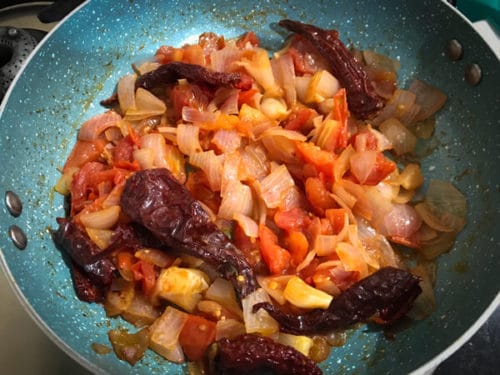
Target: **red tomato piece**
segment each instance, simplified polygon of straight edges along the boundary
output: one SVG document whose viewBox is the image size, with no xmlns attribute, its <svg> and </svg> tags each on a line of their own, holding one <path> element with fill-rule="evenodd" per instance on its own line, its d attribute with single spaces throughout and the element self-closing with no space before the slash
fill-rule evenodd
<svg viewBox="0 0 500 375">
<path fill-rule="evenodd" d="M 292 208 L 287 210 L 279 210 L 275 213 L 274 218 L 275 223 L 278 227 L 287 231 L 301 231 L 310 224 L 310 218 L 307 212 L 299 208 Z"/>
<path fill-rule="evenodd" d="M 319 147 L 312 143 L 308 142 L 297 142 L 296 146 L 298 153 L 303 160 L 307 163 L 311 164 L 315 166 L 318 172 L 322 172 L 327 176 L 332 176 L 333 174 L 335 158 L 334 154 L 331 152 L 323 150 Z"/>
<path fill-rule="evenodd" d="M 139 261 L 133 264 L 131 268 L 133 275 L 134 280 L 142 282 L 142 289 L 144 294 L 148 296 L 152 295 L 155 288 L 156 280 L 156 272 L 153 264 L 143 260 L 139 260 Z"/>
<path fill-rule="evenodd" d="M 216 331 L 216 323 L 197 315 L 189 314 L 187 319 L 179 335 L 179 342 L 185 354 L 190 361 L 197 361 L 202 360 L 208 347 L 215 341 Z"/>
<path fill-rule="evenodd" d="M 289 268 L 291 256 L 287 250 L 278 245 L 278 239 L 275 233 L 265 225 L 261 224 L 259 228 L 260 250 L 263 258 L 271 273 L 276 275 L 278 274 L 282 274 Z"/>
</svg>

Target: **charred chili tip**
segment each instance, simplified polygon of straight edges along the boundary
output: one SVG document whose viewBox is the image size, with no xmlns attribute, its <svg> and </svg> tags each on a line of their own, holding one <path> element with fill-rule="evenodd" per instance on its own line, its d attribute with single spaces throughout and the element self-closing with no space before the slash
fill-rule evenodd
<svg viewBox="0 0 500 375">
<path fill-rule="evenodd" d="M 5 196 L 5 204 L 9 212 L 12 216 L 17 217 L 21 214 L 22 210 L 22 204 L 21 200 L 18 195 L 14 192 L 9 190 L 10 191 L 6 191 Z"/>
<path fill-rule="evenodd" d="M 23 230 L 18 226 L 16 225 L 11 225 L 8 232 L 11 239 L 14 244 L 18 249 L 23 250 L 26 248 L 27 244 L 27 237 Z"/>
</svg>

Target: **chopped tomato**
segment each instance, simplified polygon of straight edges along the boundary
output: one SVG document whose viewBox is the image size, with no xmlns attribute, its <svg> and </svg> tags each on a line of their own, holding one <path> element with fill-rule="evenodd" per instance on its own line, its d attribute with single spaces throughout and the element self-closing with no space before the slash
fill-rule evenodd
<svg viewBox="0 0 500 375">
<path fill-rule="evenodd" d="M 206 175 L 202 170 L 197 170 L 199 171 L 194 171 L 188 174 L 187 180 L 185 186 L 191 193 L 195 199 L 199 200 L 209 207 L 213 212 L 218 212 L 221 201 L 220 194 L 214 192 L 210 189 L 208 181 Z"/>
<path fill-rule="evenodd" d="M 98 139 L 94 141 L 86 141 L 78 140 L 75 144 L 64 166 L 63 173 L 71 168 L 81 168 L 85 163 L 99 160 L 101 154 L 103 150 L 106 143 L 103 139 Z"/>
<path fill-rule="evenodd" d="M 215 341 L 216 333 L 216 323 L 197 315 L 189 314 L 187 319 L 179 335 L 179 342 L 189 361 L 198 361 L 202 360 L 208 347 Z"/>
<path fill-rule="evenodd" d="M 132 269 L 133 263 L 134 265 L 135 258 L 131 252 L 126 250 L 122 251 L 119 251 L 116 256 L 116 265 L 120 274 L 125 280 L 130 281 L 134 280 L 134 277 Z"/>
<path fill-rule="evenodd" d="M 199 86 L 194 84 L 184 84 L 182 85 L 175 85 L 172 89 L 170 93 L 170 97 L 172 104 L 173 108 L 173 112 L 172 114 L 175 121 L 176 121 L 182 118 L 182 108 L 185 106 L 198 109 L 202 109 L 204 106 L 210 102 L 210 93 Z"/>
<path fill-rule="evenodd" d="M 70 190 L 71 194 L 71 216 L 73 216 L 81 210 L 89 200 L 89 198 L 98 198 L 98 193 L 97 186 L 90 183 L 91 176 L 92 176 L 102 171 L 107 167 L 103 164 L 98 162 L 88 162 L 75 174 L 72 181 Z"/>
<path fill-rule="evenodd" d="M 133 161 L 134 142 L 132 136 L 128 135 L 121 139 L 114 148 L 112 152 L 113 163 L 115 164 L 122 161 L 131 162 Z"/>
<path fill-rule="evenodd" d="M 310 177 L 306 179 L 305 186 L 305 191 L 307 199 L 310 203 L 316 213 L 322 216 L 324 215 L 326 209 L 332 208 L 336 207 L 336 203 L 334 199 L 330 196 L 330 192 L 326 188 L 323 181 L 319 178 Z"/>
<path fill-rule="evenodd" d="M 249 31 L 242 36 L 237 40 L 236 45 L 240 48 L 244 48 L 248 42 L 251 46 L 255 47 L 259 46 L 260 42 L 258 37 L 257 36 L 253 31 Z"/>
<path fill-rule="evenodd" d="M 177 48 L 170 46 L 162 46 L 157 50 L 156 55 L 156 57 L 158 61 L 162 64 L 166 64 L 173 61 L 181 61 L 183 57 L 184 52 L 182 48 Z"/>
<path fill-rule="evenodd" d="M 263 224 L 262 223 L 259 227 L 260 251 L 265 262 L 272 274 L 282 274 L 289 268 L 291 256 L 287 250 L 278 245 L 278 239 L 276 235 L 273 231 Z"/>
<path fill-rule="evenodd" d="M 396 163 L 384 156 L 383 152 L 373 151 L 365 151 L 363 152 L 357 152 L 350 158 L 350 169 L 357 182 L 364 185 L 376 185 L 382 181 L 396 169 Z"/>
<path fill-rule="evenodd" d="M 253 103 L 254 95 L 260 92 L 256 89 L 250 89 L 248 90 L 243 90 L 238 93 L 238 106 L 240 109 L 242 105 L 245 104 L 252 106 L 253 106 Z"/>
<path fill-rule="evenodd" d="M 332 228 L 333 234 L 337 234 L 343 229 L 345 222 L 345 216 L 346 210 L 343 208 L 331 208 L 333 209 L 329 209 L 325 210 L 325 214 L 326 218 L 330 221 Z"/>
<path fill-rule="evenodd" d="M 140 281 L 142 284 L 142 289 L 144 294 L 148 296 L 152 295 L 155 287 L 156 281 L 156 273 L 154 267 L 154 265 L 148 262 L 143 260 L 139 260 L 139 261 L 133 264 L 131 268 L 133 273 L 133 277 L 135 281 Z"/>
<path fill-rule="evenodd" d="M 351 142 L 354 147 L 357 151 L 373 150 L 374 151 L 378 150 L 378 140 L 373 132 L 368 130 L 363 130 L 353 135 Z"/>
<path fill-rule="evenodd" d="M 286 129 L 291 130 L 296 130 L 298 131 L 303 130 L 308 123 L 311 118 L 316 114 L 316 111 L 310 108 L 306 107 L 299 107 L 294 109 L 292 113 L 287 117 L 282 126 Z"/>
<path fill-rule="evenodd" d="M 197 45 L 185 45 L 183 48 L 183 54 L 182 61 L 188 63 L 198 65 L 205 66 L 205 59 L 202 47 L 200 45 L 196 44 Z"/>
<path fill-rule="evenodd" d="M 296 147 L 301 158 L 306 162 L 315 166 L 318 171 L 323 173 L 327 176 L 333 176 L 335 158 L 334 154 L 331 152 L 323 150 L 317 146 L 313 143 L 307 142 L 297 142 Z"/>
<path fill-rule="evenodd" d="M 257 240 L 246 235 L 241 227 L 237 225 L 233 232 L 232 241 L 236 247 L 242 251 L 246 259 L 252 268 L 257 269 L 265 268 L 262 257 Z"/>
<path fill-rule="evenodd" d="M 304 260 L 307 254 L 309 248 L 309 244 L 306 236 L 302 232 L 298 231 L 290 231 L 287 235 L 285 239 L 286 244 L 289 251 L 291 255 L 291 260 L 294 265 L 297 266 Z"/>
<path fill-rule="evenodd" d="M 298 231 L 302 230 L 310 224 L 310 218 L 308 213 L 301 209 L 297 207 L 285 210 L 279 210 L 274 214 L 274 220 L 277 226 L 282 229 L 289 231 Z"/>
<path fill-rule="evenodd" d="M 290 47 L 287 52 L 288 53 L 289 53 L 292 58 L 293 63 L 294 65 L 294 69 L 297 76 L 302 76 L 306 74 L 314 74 L 314 70 L 307 64 L 306 60 L 306 56 L 302 53 L 298 51 L 295 47 Z"/>
</svg>

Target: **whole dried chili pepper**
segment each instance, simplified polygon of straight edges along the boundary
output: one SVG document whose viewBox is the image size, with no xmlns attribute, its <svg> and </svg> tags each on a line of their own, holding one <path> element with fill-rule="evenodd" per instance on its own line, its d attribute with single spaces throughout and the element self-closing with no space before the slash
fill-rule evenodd
<svg viewBox="0 0 500 375">
<path fill-rule="evenodd" d="M 211 220 L 199 202 L 193 198 L 188 190 L 165 168 L 138 171 L 128 178 L 121 199 L 121 206 L 123 211 L 134 221 L 145 227 L 164 245 L 198 257 L 215 266 L 221 275 L 232 282 L 241 299 L 256 289 L 256 277 L 241 251 L 233 245 Z"/>
<path fill-rule="evenodd" d="M 382 98 L 378 96 L 362 65 L 357 62 L 350 52 L 338 37 L 338 32 L 334 30 L 327 30 L 311 25 L 287 19 L 279 21 L 279 25 L 308 39 L 323 57 L 328 61 L 332 73 L 340 82 L 347 92 L 347 98 L 350 111 L 362 120 L 373 116 L 383 108 L 384 102 Z"/>
<path fill-rule="evenodd" d="M 223 338 L 217 342 L 218 351 L 214 360 L 215 373 L 219 375 L 232 374 L 259 374 L 266 370 L 271 370 L 273 374 L 284 375 L 320 375 L 322 372 L 314 361 L 293 348 L 276 342 L 270 338 L 251 334 L 244 334 L 233 339 Z"/>
<path fill-rule="evenodd" d="M 136 88 L 141 87 L 149 90 L 164 84 L 176 83 L 178 79 L 184 78 L 193 83 L 200 83 L 214 87 L 229 87 L 247 90 L 251 88 L 252 84 L 252 79 L 248 76 L 237 73 L 233 73 L 217 72 L 209 70 L 203 66 L 181 62 L 171 62 L 160 66 L 156 69 L 152 71 L 139 76 L 136 81 Z"/>
<path fill-rule="evenodd" d="M 324 310 L 317 309 L 301 315 L 296 315 L 284 312 L 270 303 L 260 303 L 253 306 L 254 312 L 263 307 L 274 318 L 279 322 L 281 331 L 296 334 L 302 334 L 325 333 L 337 329 L 347 328 L 357 323 L 366 321 L 377 313 L 381 319 L 388 323 L 395 321 L 408 312 L 414 300 L 422 292 L 419 284 L 420 278 L 404 270 L 391 267 L 385 267 L 354 284 L 332 300 L 328 309 Z"/>
<path fill-rule="evenodd" d="M 88 302 L 97 302 L 102 300 L 105 291 L 112 281 L 114 277 L 115 268 L 112 262 L 106 256 L 108 252 L 102 250 L 89 238 L 84 229 L 79 226 L 72 219 L 58 219 L 59 224 L 59 228 L 52 233 L 53 240 L 60 250 L 61 250 L 71 258 L 71 270 L 73 282 L 77 294 L 80 299 Z"/>
</svg>

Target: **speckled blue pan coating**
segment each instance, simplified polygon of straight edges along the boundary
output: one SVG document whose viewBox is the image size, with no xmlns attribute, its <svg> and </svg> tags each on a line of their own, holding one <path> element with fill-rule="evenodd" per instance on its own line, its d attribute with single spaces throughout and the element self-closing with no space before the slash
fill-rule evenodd
<svg viewBox="0 0 500 375">
<path fill-rule="evenodd" d="M 178 374 L 184 371 L 182 367 L 170 364 L 151 352 L 133 368 L 112 355 L 98 355 L 91 348 L 92 343 L 108 344 L 107 333 L 110 328 L 126 325 L 118 319 L 107 319 L 101 306 L 82 303 L 75 297 L 68 270 L 50 238 L 49 228 L 55 226 L 55 217 L 63 215 L 62 197 L 53 192 L 58 173 L 74 142 L 78 126 L 86 119 L 102 110 L 98 102 L 111 94 L 118 77 L 130 71 L 130 62 L 139 62 L 150 57 L 161 44 L 179 45 L 194 41 L 201 32 L 211 31 L 233 37 L 247 30 L 255 30 L 266 48 L 277 48 L 285 35 L 275 24 L 285 17 L 339 30 L 342 39 L 364 49 L 371 48 L 401 60 L 400 83 L 403 87 L 416 76 L 448 92 L 449 101 L 445 109 L 439 113 L 437 135 L 431 146 L 435 152 L 423 162 L 424 175 L 451 181 L 467 195 L 469 206 L 468 224 L 453 250 L 440 259 L 436 290 L 438 307 L 430 319 L 413 324 L 390 342 L 378 331 L 365 327 L 349 332 L 348 343 L 342 347 L 333 349 L 329 360 L 321 364 L 326 373 L 387 374 L 407 373 L 420 367 L 448 348 L 477 320 L 498 294 L 500 282 L 499 261 L 499 177 L 498 170 L 500 135 L 498 85 L 500 81 L 499 62 L 469 24 L 443 3 L 435 1 L 217 1 L 90 1 L 54 32 L 27 66 L 7 100 L 0 121 L 0 180 L 2 197 L 7 189 L 17 192 L 23 201 L 24 209 L 21 217 L 13 218 L 2 204 L 0 210 L 0 248 L 4 263 L 32 315 L 56 341 L 88 368 L 96 372 L 119 374 Z M 23 252 L 16 249 L 6 234 L 11 224 L 17 224 L 28 233 L 28 246 Z M 469 86 L 463 79 L 464 66 L 472 62 L 479 63 L 483 71 L 483 81 L 476 87 Z M 463 60 L 451 62 L 444 52 L 447 41 L 456 37 L 464 46 Z"/>
</svg>

